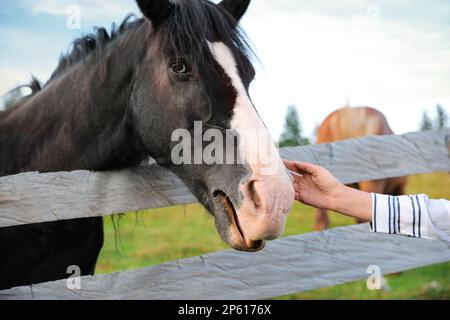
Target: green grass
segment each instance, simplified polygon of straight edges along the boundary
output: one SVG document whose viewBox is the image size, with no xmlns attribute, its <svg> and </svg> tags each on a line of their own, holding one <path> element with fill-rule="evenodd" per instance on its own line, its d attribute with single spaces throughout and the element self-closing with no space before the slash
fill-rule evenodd
<svg viewBox="0 0 450 320">
<path fill-rule="evenodd" d="M 229 249 L 220 239 L 215 229 L 213 220 L 200 205 L 191 205 L 183 207 L 174 207 L 129 214 L 113 218 L 105 218 L 105 244 L 101 253 L 96 273 L 108 273 L 146 267 L 162 263 L 222 250 Z M 288 296 L 279 299 L 450 299 L 450 263 L 447 263 L 401 273 L 387 277 L 388 288 L 380 291 L 368 291 L 365 282 L 361 281 Z M 412 177 L 408 185 L 408 194 L 427 193 L 433 198 L 450 198 L 450 176 L 446 174 L 435 174 Z M 287 225 L 285 236 L 313 232 L 313 209 L 296 203 L 291 213 Z M 331 214 L 331 226 L 336 227 L 352 224 L 354 220 L 335 214 Z"/>
</svg>

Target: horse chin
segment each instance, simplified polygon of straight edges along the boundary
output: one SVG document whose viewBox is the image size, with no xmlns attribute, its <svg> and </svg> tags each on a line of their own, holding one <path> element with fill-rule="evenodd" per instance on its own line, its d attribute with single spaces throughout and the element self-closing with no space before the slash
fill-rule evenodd
<svg viewBox="0 0 450 320">
<path fill-rule="evenodd" d="M 227 242 L 230 247 L 236 250 L 246 252 L 257 252 L 263 250 L 266 245 L 266 241 L 262 240 L 256 241 L 252 240 L 245 236 L 245 234 L 240 225 L 237 213 L 234 206 L 231 201 L 230 198 L 223 193 L 220 192 L 215 195 L 216 209 L 216 214 L 222 215 L 221 219 L 216 218 L 216 223 L 218 231 L 224 241 Z M 226 220 L 228 225 L 227 227 L 222 224 L 217 224 L 217 221 L 222 221 Z"/>
</svg>

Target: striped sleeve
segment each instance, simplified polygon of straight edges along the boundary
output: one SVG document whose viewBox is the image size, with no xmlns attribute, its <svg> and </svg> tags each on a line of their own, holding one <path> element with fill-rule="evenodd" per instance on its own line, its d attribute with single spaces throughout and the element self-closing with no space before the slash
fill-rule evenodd
<svg viewBox="0 0 450 320">
<path fill-rule="evenodd" d="M 450 242 L 450 202 L 445 200 L 431 200 L 425 195 L 401 196 L 396 197 L 386 195 L 372 194 L 372 222 L 370 225 L 372 232 L 404 235 L 412 237 L 431 239 L 441 239 Z"/>
</svg>

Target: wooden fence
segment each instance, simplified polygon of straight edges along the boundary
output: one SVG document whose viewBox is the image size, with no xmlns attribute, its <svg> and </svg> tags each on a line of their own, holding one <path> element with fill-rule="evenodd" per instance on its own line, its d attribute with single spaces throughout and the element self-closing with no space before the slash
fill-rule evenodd
<svg viewBox="0 0 450 320">
<path fill-rule="evenodd" d="M 82 277 L 82 290 L 68 290 L 66 280 L 0 291 L 0 299 L 261 299 L 335 285 L 366 278 L 368 266 L 378 266 L 383 274 L 402 271 L 427 265 L 450 261 L 450 245 L 445 242 L 375 234 L 370 233 L 367 225 L 359 225 L 286 238 L 270 243 L 263 252 L 251 254 L 229 250 L 139 270 L 91 277 Z M 122 171 L 102 173 L 83 171 L 42 174 L 32 172 L 0 178 L 0 227 L 3 227 L 87 217 L 102 216 L 131 211 L 194 203 L 196 199 L 175 175 L 155 165 Z M 414 133 L 401 136 L 389 136 L 354 139 L 326 145 L 318 145 L 280 150 L 283 157 L 292 160 L 312 162 L 327 167 L 344 183 L 350 183 L 409 175 L 437 172 L 450 172 L 450 129 L 438 132 Z"/>
</svg>

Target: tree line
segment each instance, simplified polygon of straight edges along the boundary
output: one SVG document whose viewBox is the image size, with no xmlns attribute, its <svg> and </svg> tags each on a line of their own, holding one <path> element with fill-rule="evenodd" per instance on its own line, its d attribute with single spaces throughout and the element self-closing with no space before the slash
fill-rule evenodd
<svg viewBox="0 0 450 320">
<path fill-rule="evenodd" d="M 420 127 L 421 132 L 422 131 L 441 130 L 450 126 L 449 120 L 449 116 L 446 111 L 441 105 L 437 105 L 436 108 L 436 115 L 435 119 L 432 119 L 427 111 L 424 111 L 422 115 L 422 119 Z"/>
</svg>

